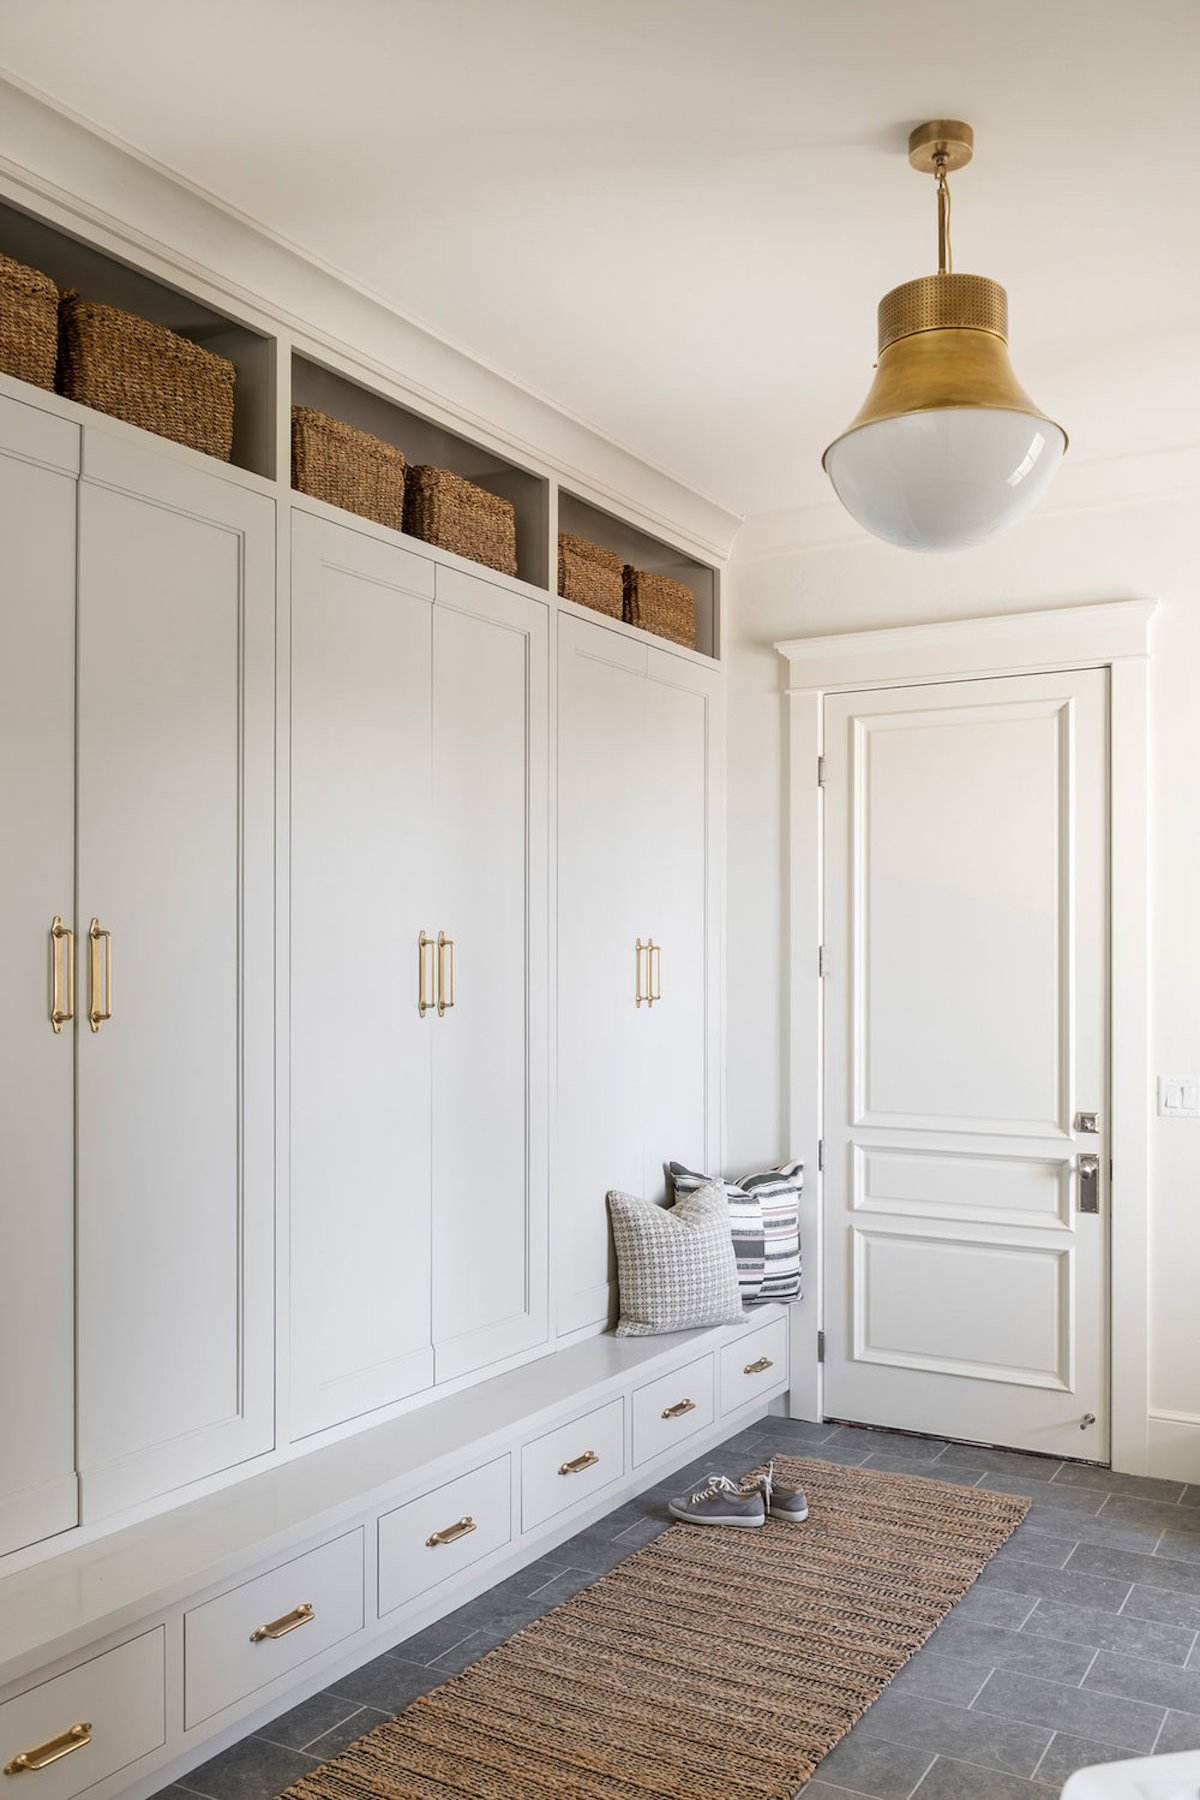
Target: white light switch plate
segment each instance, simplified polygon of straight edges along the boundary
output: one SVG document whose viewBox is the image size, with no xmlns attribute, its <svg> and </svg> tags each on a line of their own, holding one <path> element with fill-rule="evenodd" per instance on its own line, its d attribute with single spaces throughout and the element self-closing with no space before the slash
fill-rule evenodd
<svg viewBox="0 0 1200 1800">
<path fill-rule="evenodd" d="M 1159 1075 L 1158 1080 L 1158 1115 L 1166 1117 L 1200 1117 L 1200 1078 L 1195 1075 Z"/>
</svg>

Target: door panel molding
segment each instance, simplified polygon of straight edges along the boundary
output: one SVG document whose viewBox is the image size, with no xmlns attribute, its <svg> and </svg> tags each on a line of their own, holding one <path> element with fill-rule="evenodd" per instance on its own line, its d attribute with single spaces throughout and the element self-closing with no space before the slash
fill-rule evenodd
<svg viewBox="0 0 1200 1800">
<path fill-rule="evenodd" d="M 1147 930 L 1148 660 L 1156 601 L 1112 602 L 781 641 L 775 647 L 785 661 L 783 686 L 789 726 L 789 935 L 792 948 L 789 994 L 790 1140 L 810 1171 L 801 1220 L 806 1236 L 807 1295 L 793 1310 L 790 1410 L 797 1417 L 821 1419 L 824 1407 L 816 1334 L 822 1318 L 821 1182 L 817 1170 L 822 1124 L 822 997 L 814 950 L 823 941 L 823 811 L 817 759 L 824 753 L 823 708 L 827 693 L 1078 668 L 1108 668 L 1110 691 L 1111 969 L 1112 1319 L 1112 1462 L 1131 1474 L 1147 1472 L 1163 1439 L 1152 1435 L 1148 1379 L 1148 1120 L 1144 1100 L 1148 1075 Z M 964 1419 L 961 1435 L 980 1436 Z"/>
</svg>

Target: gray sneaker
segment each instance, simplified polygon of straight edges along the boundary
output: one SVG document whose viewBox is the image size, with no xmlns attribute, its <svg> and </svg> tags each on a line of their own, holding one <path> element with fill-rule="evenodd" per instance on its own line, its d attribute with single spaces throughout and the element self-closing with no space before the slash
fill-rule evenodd
<svg viewBox="0 0 1200 1800">
<path fill-rule="evenodd" d="M 788 1489 L 775 1484 L 772 1460 L 767 1467 L 766 1473 L 756 1479 L 763 1501 L 765 1511 L 773 1518 L 799 1523 L 806 1521 L 809 1515 L 807 1500 L 803 1491 L 799 1489 Z"/>
<path fill-rule="evenodd" d="M 703 1488 L 671 1500 L 668 1510 L 677 1519 L 696 1524 L 741 1527 L 760 1527 L 766 1523 L 766 1510 L 763 1492 L 759 1484 L 746 1491 L 724 1475 L 714 1474 Z"/>
</svg>

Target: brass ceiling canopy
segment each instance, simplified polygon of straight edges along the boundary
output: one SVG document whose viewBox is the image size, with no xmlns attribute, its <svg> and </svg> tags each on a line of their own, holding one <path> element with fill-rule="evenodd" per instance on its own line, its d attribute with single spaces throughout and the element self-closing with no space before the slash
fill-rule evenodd
<svg viewBox="0 0 1200 1800">
<path fill-rule="evenodd" d="M 938 412 L 993 412 L 1040 420 L 1047 433 L 1030 435 L 1026 454 L 1002 477 L 1012 491 L 1025 484 L 1017 509 L 1015 492 L 997 497 L 996 510 L 1015 517 L 1046 483 L 1066 444 L 1066 435 L 1045 416 L 1020 386 L 1008 361 L 1008 298 L 1002 285 L 984 276 L 955 273 L 952 268 L 950 174 L 967 166 L 974 153 L 972 126 L 959 120 L 934 120 L 916 127 L 909 136 L 908 159 L 913 169 L 933 175 L 937 183 L 938 273 L 906 282 L 886 293 L 878 306 L 878 358 L 874 382 L 859 413 L 821 459 L 845 505 L 877 534 L 917 547 L 944 547 L 979 539 L 939 535 L 914 523 L 902 526 L 904 536 L 870 522 L 871 494 L 861 489 L 869 461 L 878 462 L 878 446 L 860 451 L 849 442 L 868 428 L 902 420 L 915 422 Z M 948 459 L 953 481 L 961 486 L 966 474 L 961 460 Z M 943 434 L 943 459 L 952 430 L 969 431 L 969 421 L 958 429 L 949 421 Z M 901 509 L 914 517 L 921 508 L 910 494 Z M 998 421 L 993 435 L 997 445 L 1007 426 Z M 919 438 L 909 431 L 908 450 L 914 454 Z M 1027 479 L 1046 451 L 1036 479 Z M 869 478 L 878 483 L 881 469 L 874 467 Z M 927 428 L 919 441 L 930 442 Z"/>
</svg>

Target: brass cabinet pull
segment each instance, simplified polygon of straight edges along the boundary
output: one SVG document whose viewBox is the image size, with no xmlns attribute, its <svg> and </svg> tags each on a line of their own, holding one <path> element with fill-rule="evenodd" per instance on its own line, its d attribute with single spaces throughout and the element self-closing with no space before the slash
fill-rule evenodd
<svg viewBox="0 0 1200 1800">
<path fill-rule="evenodd" d="M 644 994 L 642 990 L 642 957 L 646 947 L 639 936 L 636 941 L 635 968 L 635 1003 L 638 1008 L 648 999 L 648 994 Z"/>
<path fill-rule="evenodd" d="M 662 975 L 662 945 L 655 945 L 651 938 L 648 947 L 648 983 L 649 991 L 647 997 L 649 1005 L 662 999 L 661 983 Z"/>
<path fill-rule="evenodd" d="M 313 1606 L 309 1603 L 302 1603 L 290 1612 L 275 1620 L 259 1627 L 250 1634 L 250 1642 L 254 1643 L 266 1640 L 275 1640 L 314 1620 L 316 1615 Z"/>
<path fill-rule="evenodd" d="M 438 992 L 437 1007 L 439 1017 L 455 1005 L 455 943 L 439 930 L 437 942 L 437 988 Z"/>
<path fill-rule="evenodd" d="M 744 1366 L 744 1374 L 753 1375 L 762 1373 L 774 1365 L 770 1358 L 764 1356 Z"/>
<path fill-rule="evenodd" d="M 590 1449 L 581 1455 L 562 1464 L 558 1471 L 560 1476 L 570 1475 L 584 1470 L 598 1463 L 600 1459 L 598 1453 Z"/>
<path fill-rule="evenodd" d="M 98 918 L 92 918 L 89 930 L 90 991 L 89 1022 L 93 1032 L 98 1032 L 102 1024 L 112 1018 L 112 945 L 111 932 L 101 927 Z M 101 987 L 101 945 L 103 945 L 103 1005 L 100 999 Z"/>
<path fill-rule="evenodd" d="M 75 989 L 74 932 L 65 925 L 61 917 L 56 915 L 50 931 L 52 960 L 52 995 L 50 1021 L 55 1034 L 60 1033 L 63 1024 L 74 1018 Z"/>
<path fill-rule="evenodd" d="M 453 1543 L 477 1529 L 476 1523 L 472 1517 L 465 1516 L 451 1526 L 435 1532 L 425 1540 L 427 1547 L 437 1547 Z"/>
<path fill-rule="evenodd" d="M 79 1722 L 71 1726 L 68 1730 L 33 1749 L 19 1753 L 5 1766 L 4 1773 L 10 1775 L 42 1769 L 90 1743 L 92 1735 L 92 1726 L 90 1722 Z"/>
<path fill-rule="evenodd" d="M 419 971 L 418 980 L 419 992 L 418 1009 L 422 1019 L 433 1004 L 430 994 L 433 976 L 432 968 L 435 940 L 422 929 L 419 935 Z"/>
<path fill-rule="evenodd" d="M 696 1403 L 688 1397 L 663 1410 L 661 1416 L 664 1420 L 676 1418 L 684 1415 L 695 1409 Z"/>
</svg>

